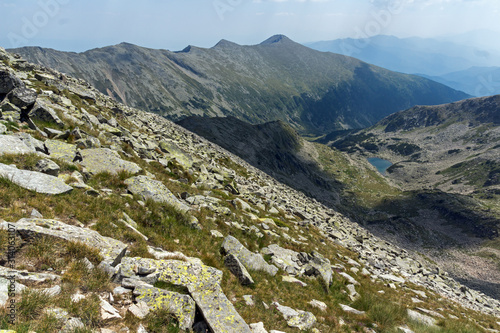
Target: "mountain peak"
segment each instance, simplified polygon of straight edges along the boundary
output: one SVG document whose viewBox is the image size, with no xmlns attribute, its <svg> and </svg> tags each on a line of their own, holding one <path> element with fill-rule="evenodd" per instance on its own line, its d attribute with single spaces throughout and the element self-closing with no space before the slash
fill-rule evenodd
<svg viewBox="0 0 500 333">
<path fill-rule="evenodd" d="M 281 34 L 277 34 L 269 38 L 260 44 L 261 45 L 266 45 L 278 43 L 292 42 L 293 41 L 286 36 Z"/>
<path fill-rule="evenodd" d="M 223 39 L 222 39 L 212 48 L 226 48 L 235 47 L 239 47 L 240 45 L 236 43 Z"/>
</svg>

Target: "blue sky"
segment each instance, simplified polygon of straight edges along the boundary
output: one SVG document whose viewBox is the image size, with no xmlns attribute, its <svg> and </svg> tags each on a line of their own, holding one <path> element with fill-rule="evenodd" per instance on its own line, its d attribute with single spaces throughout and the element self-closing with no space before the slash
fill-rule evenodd
<svg viewBox="0 0 500 333">
<path fill-rule="evenodd" d="M 358 37 L 387 34 L 403 37 L 413 36 L 430 37 L 457 34 L 475 30 L 486 30 L 500 34 L 500 1 L 496 0 L 175 0 L 79 0 L 0 0 L 0 46 L 7 48 L 22 46 L 39 46 L 78 52 L 97 47 L 116 44 L 124 41 L 147 47 L 179 50 L 190 44 L 203 47 L 212 47 L 222 38 L 241 44 L 256 44 L 275 34 L 284 34 L 299 43 L 348 37 Z M 495 37 L 490 43 L 500 43 Z"/>
</svg>

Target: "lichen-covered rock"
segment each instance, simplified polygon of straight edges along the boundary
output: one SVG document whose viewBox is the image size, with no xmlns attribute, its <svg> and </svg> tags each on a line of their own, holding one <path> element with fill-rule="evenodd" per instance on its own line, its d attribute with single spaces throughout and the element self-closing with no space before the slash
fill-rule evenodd
<svg viewBox="0 0 500 333">
<path fill-rule="evenodd" d="M 102 236 L 96 231 L 65 224 L 56 220 L 41 219 L 33 218 L 31 219 L 22 219 L 14 224 L 17 231 L 23 239 L 30 239 L 35 235 L 43 235 L 68 241 L 85 243 L 88 246 L 98 249 L 104 260 L 110 262 L 112 266 L 116 266 L 121 260 L 125 254 L 127 245 L 117 240 L 107 237 Z M 7 223 L 1 223 L 0 228 L 7 228 Z"/>
<path fill-rule="evenodd" d="M 252 253 L 240 243 L 237 239 L 232 236 L 227 236 L 224 240 L 222 244 L 222 252 L 227 255 L 231 254 L 235 255 L 238 259 L 245 267 L 250 270 L 263 271 L 267 273 L 272 276 L 276 275 L 278 269 L 276 266 L 268 264 L 260 254 Z"/>
<path fill-rule="evenodd" d="M 309 259 L 304 268 L 304 274 L 311 275 L 320 276 L 328 287 L 332 284 L 333 278 L 333 274 L 330 261 L 317 252 L 313 251 L 312 253 L 308 255 Z"/>
<path fill-rule="evenodd" d="M 202 313 L 206 321 L 214 333 L 236 332 L 249 333 L 251 332 L 248 326 L 235 309 L 231 302 L 227 299 L 220 286 L 220 282 L 222 278 L 222 272 L 212 267 L 176 260 L 159 260 L 140 258 L 126 258 L 123 259 L 118 275 L 118 279 L 129 278 L 141 279 L 150 283 L 154 283 L 158 281 L 166 282 L 185 287 L 187 288 L 191 296 Z M 147 273 L 149 275 L 140 275 L 140 272 Z"/>
<path fill-rule="evenodd" d="M 14 167 L 0 163 L 0 176 L 9 180 L 13 183 L 19 186 L 29 190 L 44 194 L 55 195 L 72 192 L 73 188 L 60 179 L 56 177 L 39 172 L 18 169 Z"/>
<path fill-rule="evenodd" d="M 154 180 L 146 176 L 138 176 L 131 178 L 127 179 L 124 183 L 128 186 L 128 190 L 132 193 L 136 195 L 140 195 L 145 200 L 150 199 L 154 201 L 159 202 L 166 203 L 184 212 L 190 210 L 188 206 L 178 200 L 176 196 L 161 182 L 157 180 Z"/>
<path fill-rule="evenodd" d="M 64 124 L 58 116 L 56 112 L 46 103 L 40 100 L 38 100 L 28 114 L 31 119 L 39 120 L 44 122 L 53 123 L 60 127 L 64 127 Z"/>
<path fill-rule="evenodd" d="M 25 154 L 34 153 L 37 151 L 33 147 L 29 147 L 19 136 L 7 135 L 0 135 L 0 155 L 7 154 Z"/>
<path fill-rule="evenodd" d="M 271 262 L 278 267 L 289 274 L 294 275 L 300 275 L 301 268 L 302 264 L 299 258 L 299 253 L 292 250 L 286 249 L 281 247 L 276 244 L 272 244 L 267 247 L 263 248 L 261 251 L 262 254 L 269 255 L 271 256 Z"/>
<path fill-rule="evenodd" d="M 181 149 L 174 143 L 170 141 L 162 141 L 158 144 L 161 151 L 168 154 L 170 158 L 174 160 L 186 169 L 192 168 L 193 164 L 193 158 L 187 153 Z"/>
<path fill-rule="evenodd" d="M 73 163 L 75 159 L 77 151 L 76 145 L 66 143 L 61 141 L 55 140 L 46 140 L 44 144 L 51 158 L 59 159 L 67 163 Z"/>
<path fill-rule="evenodd" d="M 148 305 L 150 309 L 155 310 L 164 309 L 175 315 L 179 322 L 181 329 L 187 330 L 191 328 L 194 323 L 196 305 L 193 299 L 188 295 L 183 295 L 178 293 L 156 288 L 138 287 L 133 291 L 137 301 L 143 301 Z"/>
<path fill-rule="evenodd" d="M 281 305 L 277 302 L 273 302 L 273 306 L 275 306 L 278 311 L 282 314 L 284 318 L 287 322 L 288 326 L 296 328 L 300 330 L 307 330 L 312 328 L 316 322 L 316 317 L 312 313 L 300 310 L 296 310 L 292 308 L 285 306 Z"/>
<path fill-rule="evenodd" d="M 138 174 L 142 169 L 137 164 L 121 159 L 118 153 L 108 148 L 97 148 L 93 149 L 81 150 L 82 161 L 79 163 L 91 174 L 95 174 L 103 172 L 108 172 L 112 174 L 116 174 L 122 171 L 128 172 L 132 174 Z"/>
<path fill-rule="evenodd" d="M 232 273 L 237 277 L 242 285 L 249 285 L 254 284 L 254 282 L 251 276 L 243 265 L 234 254 L 228 254 L 224 259 L 224 263 L 225 265 L 230 271 Z"/>
</svg>

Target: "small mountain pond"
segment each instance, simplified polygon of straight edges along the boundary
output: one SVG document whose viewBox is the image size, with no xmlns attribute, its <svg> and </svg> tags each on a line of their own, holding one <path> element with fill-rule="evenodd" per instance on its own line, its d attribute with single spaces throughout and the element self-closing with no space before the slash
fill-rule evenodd
<svg viewBox="0 0 500 333">
<path fill-rule="evenodd" d="M 386 175 L 386 171 L 392 164 L 391 162 L 380 158 L 374 157 L 373 158 L 369 158 L 367 159 L 369 163 L 373 165 L 382 175 Z"/>
</svg>

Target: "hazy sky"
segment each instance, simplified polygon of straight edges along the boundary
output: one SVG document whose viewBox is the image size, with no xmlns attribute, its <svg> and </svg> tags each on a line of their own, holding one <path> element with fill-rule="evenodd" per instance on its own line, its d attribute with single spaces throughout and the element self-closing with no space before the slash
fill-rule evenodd
<svg viewBox="0 0 500 333">
<path fill-rule="evenodd" d="M 403 37 L 413 36 L 432 37 L 485 29 L 500 35 L 500 0 L 174 0 L 0 0 L 0 46 L 7 48 L 22 46 L 42 46 L 68 51 L 82 51 L 93 48 L 116 44 L 124 41 L 147 47 L 180 50 L 189 44 L 204 47 L 212 47 L 222 38 L 241 44 L 256 44 L 275 34 L 284 34 L 299 43 L 348 37 L 358 37 L 388 34 Z M 494 38 L 491 42 L 499 44 L 498 38 Z"/>
</svg>

